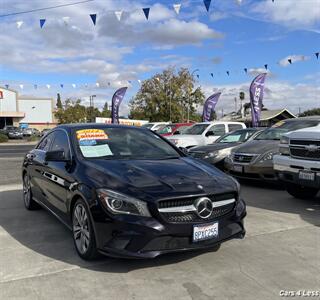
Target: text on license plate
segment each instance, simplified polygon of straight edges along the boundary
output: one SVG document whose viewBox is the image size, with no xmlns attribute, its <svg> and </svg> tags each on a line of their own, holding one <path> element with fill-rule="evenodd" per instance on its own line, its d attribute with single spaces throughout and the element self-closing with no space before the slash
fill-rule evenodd
<svg viewBox="0 0 320 300">
<path fill-rule="evenodd" d="M 310 181 L 314 181 L 315 179 L 315 173 L 306 171 L 300 171 L 299 174 L 299 179 L 307 180 Z"/>
<path fill-rule="evenodd" d="M 239 165 L 234 165 L 233 168 L 234 171 L 237 172 L 242 173 L 243 171 L 243 166 Z"/>
<path fill-rule="evenodd" d="M 201 225 L 195 225 L 193 228 L 193 242 L 216 238 L 218 237 L 218 222 L 216 222 L 214 223 L 207 224 Z"/>
</svg>

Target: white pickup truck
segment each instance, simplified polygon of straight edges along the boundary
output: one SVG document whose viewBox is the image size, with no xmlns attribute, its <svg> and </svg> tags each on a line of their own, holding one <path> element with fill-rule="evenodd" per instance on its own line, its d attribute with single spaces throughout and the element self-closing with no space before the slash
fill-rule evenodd
<svg viewBox="0 0 320 300">
<path fill-rule="evenodd" d="M 274 169 L 282 181 L 284 181 L 288 193 L 297 198 L 306 199 L 315 197 L 320 189 L 320 124 L 315 127 L 311 127 L 284 134 L 280 142 L 280 148 L 279 148 L 281 155 L 275 155 L 273 159 L 274 165 Z"/>
<path fill-rule="evenodd" d="M 178 147 L 186 148 L 190 148 L 194 146 L 201 146 L 213 143 L 217 139 L 221 136 L 227 133 L 237 130 L 241 129 L 246 128 L 246 124 L 239 122 L 222 122 L 216 121 L 214 122 L 208 122 L 198 123 L 193 125 L 185 130 L 184 134 L 179 134 L 167 137 L 167 139 L 174 143 Z"/>
</svg>

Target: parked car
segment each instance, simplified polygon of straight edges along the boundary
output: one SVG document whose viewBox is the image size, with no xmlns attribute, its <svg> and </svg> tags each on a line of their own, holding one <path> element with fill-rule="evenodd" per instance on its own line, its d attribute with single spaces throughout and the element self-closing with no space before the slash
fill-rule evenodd
<svg viewBox="0 0 320 300">
<path fill-rule="evenodd" d="M 2 131 L 3 134 L 7 135 L 9 139 L 23 139 L 23 134 L 20 128 L 15 126 L 5 126 Z"/>
<path fill-rule="evenodd" d="M 227 156 L 230 155 L 231 151 L 240 145 L 248 141 L 253 139 L 265 129 L 259 128 L 247 128 L 234 131 L 223 136 L 217 139 L 214 143 L 203 146 L 199 146 L 193 147 L 188 150 L 189 154 L 195 158 L 201 159 L 221 169 L 225 168 L 224 167 L 224 161 Z"/>
<path fill-rule="evenodd" d="M 279 145 L 281 136 L 285 133 L 299 129 L 315 126 L 320 123 L 320 118 L 316 119 L 304 118 L 297 118 L 295 119 L 288 119 L 280 122 L 272 128 L 267 129 L 252 140 L 232 150 L 231 154 L 225 160 L 225 169 L 231 174 L 237 177 L 259 180 L 274 181 L 278 180 L 273 167 L 273 156 L 279 153 Z"/>
<path fill-rule="evenodd" d="M 152 258 L 164 253 L 208 248 L 217 249 L 222 242 L 234 238 L 243 238 L 245 234 L 243 220 L 246 214 L 246 207 L 239 194 L 240 187 L 236 180 L 215 168 L 187 156 L 165 139 L 148 130 L 129 126 L 97 124 L 74 124 L 59 126 L 43 137 L 36 147 L 25 156 L 22 169 L 23 185 L 23 197 L 26 208 L 30 210 L 35 209 L 40 205 L 47 209 L 72 230 L 75 247 L 79 255 L 85 259 L 93 258 L 97 251 L 104 254 L 114 256 L 142 258 Z"/>
<path fill-rule="evenodd" d="M 41 131 L 41 136 L 45 136 L 51 129 L 50 128 L 46 128 Z"/>
<path fill-rule="evenodd" d="M 172 143 L 179 147 L 184 148 L 190 148 L 196 146 L 200 146 L 210 144 L 219 138 L 219 137 L 235 130 L 246 128 L 245 123 L 235 122 L 222 122 L 216 121 L 214 122 L 208 122 L 198 123 L 186 129 L 183 134 L 170 136 L 168 138 Z"/>
<path fill-rule="evenodd" d="M 168 122 L 154 122 L 150 123 L 147 123 L 141 126 L 141 127 L 149 129 L 153 131 L 156 131 L 164 127 L 170 123 Z"/>
<path fill-rule="evenodd" d="M 286 189 L 289 194 L 297 198 L 306 199 L 312 198 L 316 196 L 320 189 L 320 125 L 317 126 L 298 130 L 283 135 L 280 141 L 279 155 L 275 155 L 273 159 L 274 164 L 274 168 L 278 176 L 285 184 Z"/>
<path fill-rule="evenodd" d="M 159 128 L 156 132 L 162 136 L 171 136 L 177 134 L 181 134 L 184 129 L 186 129 L 191 126 L 195 124 L 193 123 L 172 123 L 174 124 L 169 124 L 160 129 Z"/>
<path fill-rule="evenodd" d="M 26 129 L 22 129 L 23 135 L 24 136 L 41 136 L 41 134 L 39 130 L 35 128 L 24 128 Z"/>
</svg>

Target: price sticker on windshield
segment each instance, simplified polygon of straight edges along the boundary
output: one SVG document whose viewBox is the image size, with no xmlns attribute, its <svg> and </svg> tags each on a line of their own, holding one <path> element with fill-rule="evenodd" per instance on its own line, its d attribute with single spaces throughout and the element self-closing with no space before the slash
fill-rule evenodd
<svg viewBox="0 0 320 300">
<path fill-rule="evenodd" d="M 84 140 L 106 140 L 108 139 L 108 135 L 103 131 L 105 130 L 97 129 L 85 129 L 83 130 L 78 130 L 76 134 L 77 134 L 77 138 L 79 141 Z"/>
</svg>

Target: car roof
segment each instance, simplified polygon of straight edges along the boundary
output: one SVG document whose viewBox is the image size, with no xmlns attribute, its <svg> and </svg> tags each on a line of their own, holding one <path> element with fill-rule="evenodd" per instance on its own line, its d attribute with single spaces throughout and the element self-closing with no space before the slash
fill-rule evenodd
<svg viewBox="0 0 320 300">
<path fill-rule="evenodd" d="M 109 128 L 129 128 L 140 129 L 140 127 L 124 125 L 114 124 L 95 123 L 75 123 L 73 124 L 65 124 L 57 126 L 56 128 L 69 129 L 90 129 Z M 141 128 L 141 130 L 146 130 L 148 129 Z"/>
</svg>

